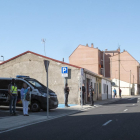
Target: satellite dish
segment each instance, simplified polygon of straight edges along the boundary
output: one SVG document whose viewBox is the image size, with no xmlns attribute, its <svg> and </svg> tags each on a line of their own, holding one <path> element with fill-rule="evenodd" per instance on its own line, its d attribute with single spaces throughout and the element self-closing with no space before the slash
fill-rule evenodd
<svg viewBox="0 0 140 140">
<path fill-rule="evenodd" d="M 111 85 L 114 86 L 115 86 L 115 82 L 111 82 Z"/>
</svg>

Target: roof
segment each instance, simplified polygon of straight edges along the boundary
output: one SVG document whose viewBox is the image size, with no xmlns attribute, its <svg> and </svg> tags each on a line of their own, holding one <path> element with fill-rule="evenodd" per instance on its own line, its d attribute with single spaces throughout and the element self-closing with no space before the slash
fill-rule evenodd
<svg viewBox="0 0 140 140">
<path fill-rule="evenodd" d="M 102 79 L 104 79 L 110 82 L 111 82 L 111 79 L 107 78 L 102 75 L 97 74 L 85 68 L 84 67 L 84 72 L 88 73 Z"/>
<path fill-rule="evenodd" d="M 79 46 L 87 47 L 92 49 L 96 49 L 100 50 L 97 48 L 95 48 L 83 45 L 79 44 L 81 45 L 78 45 L 78 46 L 72 53 L 69 57 L 76 51 Z"/>
<path fill-rule="evenodd" d="M 60 64 L 65 64 L 70 66 L 75 67 L 80 69 L 82 67 L 77 66 L 67 63 L 65 63 L 65 62 L 54 59 L 41 55 L 30 51 L 27 51 L 14 57 L 10 59 L 8 59 L 8 60 L 1 63 L 0 64 L 1 65 L 5 64 L 6 63 L 19 57 L 26 54 L 30 53 L 44 58 L 47 59 L 57 62 L 62 63 Z"/>
<path fill-rule="evenodd" d="M 103 51 L 106 53 L 119 53 L 118 50 L 113 50 L 115 51 L 111 50 L 113 51 Z"/>
</svg>

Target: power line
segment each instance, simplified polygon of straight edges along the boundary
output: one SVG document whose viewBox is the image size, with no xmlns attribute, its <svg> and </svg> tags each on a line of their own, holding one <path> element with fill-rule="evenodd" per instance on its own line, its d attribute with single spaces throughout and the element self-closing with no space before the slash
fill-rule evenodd
<svg viewBox="0 0 140 140">
<path fill-rule="evenodd" d="M 125 69 L 122 64 L 121 65 L 126 72 L 131 72 L 126 70 Z"/>
</svg>

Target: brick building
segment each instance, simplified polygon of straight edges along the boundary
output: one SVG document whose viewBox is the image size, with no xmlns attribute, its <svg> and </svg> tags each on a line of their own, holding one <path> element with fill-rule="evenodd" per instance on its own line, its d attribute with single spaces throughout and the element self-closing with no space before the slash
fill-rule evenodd
<svg viewBox="0 0 140 140">
<path fill-rule="evenodd" d="M 120 53 L 121 65 L 120 72 L 120 79 L 123 86 L 122 88 L 125 88 L 125 85 L 129 85 L 129 82 L 131 85 L 130 84 L 129 90 L 133 90 L 133 91 L 128 92 L 128 90 L 127 91 L 127 95 L 128 95 L 133 92 L 133 94 L 135 94 L 139 93 L 139 89 L 138 89 L 140 86 L 139 72 L 138 68 L 139 66 L 139 62 L 126 51 L 125 51 L 121 53 L 120 52 L 120 49 L 119 49 L 112 51 L 107 51 L 109 50 L 102 51 L 97 48 L 94 48 L 93 44 L 92 43 L 90 48 L 88 45 L 84 46 L 85 45 L 79 45 L 70 56 L 69 59 L 70 64 L 73 64 L 87 69 L 100 75 L 102 75 L 105 77 L 113 79 L 117 79 L 119 78 L 118 73 L 118 54 Z M 130 82 L 130 71 L 131 69 L 131 83 Z M 134 92 L 134 85 L 135 83 L 135 90 Z M 127 88 L 129 87 L 127 86 L 126 86 Z M 134 75 L 134 79 L 133 77 Z M 134 82 L 132 82 L 133 80 Z M 133 86 L 132 84 L 133 83 Z"/>
<path fill-rule="evenodd" d="M 131 84 L 130 89 L 131 87 L 131 93 L 128 94 L 138 94 L 139 92 L 140 81 L 139 76 L 139 62 L 130 54 L 126 51 L 125 50 L 121 53 L 120 54 L 120 80 L 124 82 L 129 84 L 129 83 Z M 110 58 L 110 62 L 112 63 L 110 63 L 111 79 L 119 79 L 119 72 L 118 70 L 119 66 L 118 59 L 118 55 L 118 54 L 111 57 Z M 123 86 L 121 84 L 121 88 L 126 88 L 124 83 Z M 135 91 L 134 90 L 134 85 L 136 86 Z"/>
<path fill-rule="evenodd" d="M 84 46 L 85 45 L 79 45 L 69 57 L 69 63 L 72 64 L 85 68 L 100 75 L 103 75 L 103 52 L 98 49 L 99 48 L 94 48 L 94 46 L 92 43 L 90 48 L 88 45 Z"/>
<path fill-rule="evenodd" d="M 103 76 L 110 78 L 111 77 L 110 64 L 110 57 L 114 56 L 118 54 L 119 54 L 120 50 L 119 48 L 118 50 L 112 51 L 105 50 L 104 54 L 105 52 L 105 57 L 104 61 L 105 65 L 105 75 Z"/>
</svg>

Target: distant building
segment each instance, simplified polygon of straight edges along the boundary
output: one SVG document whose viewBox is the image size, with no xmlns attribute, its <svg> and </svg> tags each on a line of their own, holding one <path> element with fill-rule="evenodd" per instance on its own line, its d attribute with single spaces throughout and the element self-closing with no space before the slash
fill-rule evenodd
<svg viewBox="0 0 140 140">
<path fill-rule="evenodd" d="M 102 75 L 107 78 L 114 79 L 119 79 L 118 72 L 119 67 L 118 62 L 118 55 L 120 52 L 120 79 L 122 82 L 120 83 L 123 83 L 123 88 L 128 88 L 128 83 L 130 83 L 129 89 L 124 91 L 127 91 L 127 93 L 125 93 L 125 95 L 138 94 L 140 90 L 140 73 L 139 62 L 126 51 L 124 50 L 121 54 L 120 49 L 119 49 L 112 51 L 107 50 L 107 49 L 104 51 L 99 50 L 99 49 L 94 47 L 92 43 L 90 48 L 88 45 L 84 46 L 85 45 L 79 45 L 69 57 L 69 60 L 70 64 L 73 64 L 87 69 L 91 71 L 100 75 Z M 130 76 L 130 69 L 131 71 L 131 77 Z M 118 86 L 117 82 L 116 85 L 117 86 Z M 124 83 L 126 83 L 126 87 L 125 85 Z M 130 82 L 130 77 L 131 79 L 131 81 Z"/>
<path fill-rule="evenodd" d="M 125 84 L 124 83 L 129 84 L 130 84 L 130 90 L 129 88 L 130 92 L 129 91 L 128 95 L 132 95 L 136 94 L 135 95 L 139 93 L 140 81 L 140 73 L 139 62 L 130 54 L 126 51 L 125 50 L 121 53 L 120 54 L 120 80 L 124 82 L 123 83 L 123 85 L 121 85 L 121 88 L 125 88 L 129 86 L 125 86 Z M 115 56 L 110 57 L 110 62 L 112 63 L 110 63 L 111 79 L 119 79 L 119 73 L 118 69 L 119 65 L 118 60 L 118 55 L 113 55 Z"/>
<path fill-rule="evenodd" d="M 118 54 L 119 54 L 120 50 L 120 49 L 112 51 L 108 51 L 107 49 L 104 51 L 105 55 L 105 60 L 104 58 L 105 64 L 105 75 L 103 76 L 110 78 L 111 74 L 110 67 L 110 57 L 114 56 Z"/>
<path fill-rule="evenodd" d="M 104 75 L 103 72 L 103 51 L 100 51 L 98 48 L 94 48 L 94 46 L 92 43 L 90 48 L 88 45 L 88 43 L 86 46 L 82 45 L 79 45 L 69 57 L 69 63 L 75 65 L 85 68 L 100 75 Z"/>
</svg>

